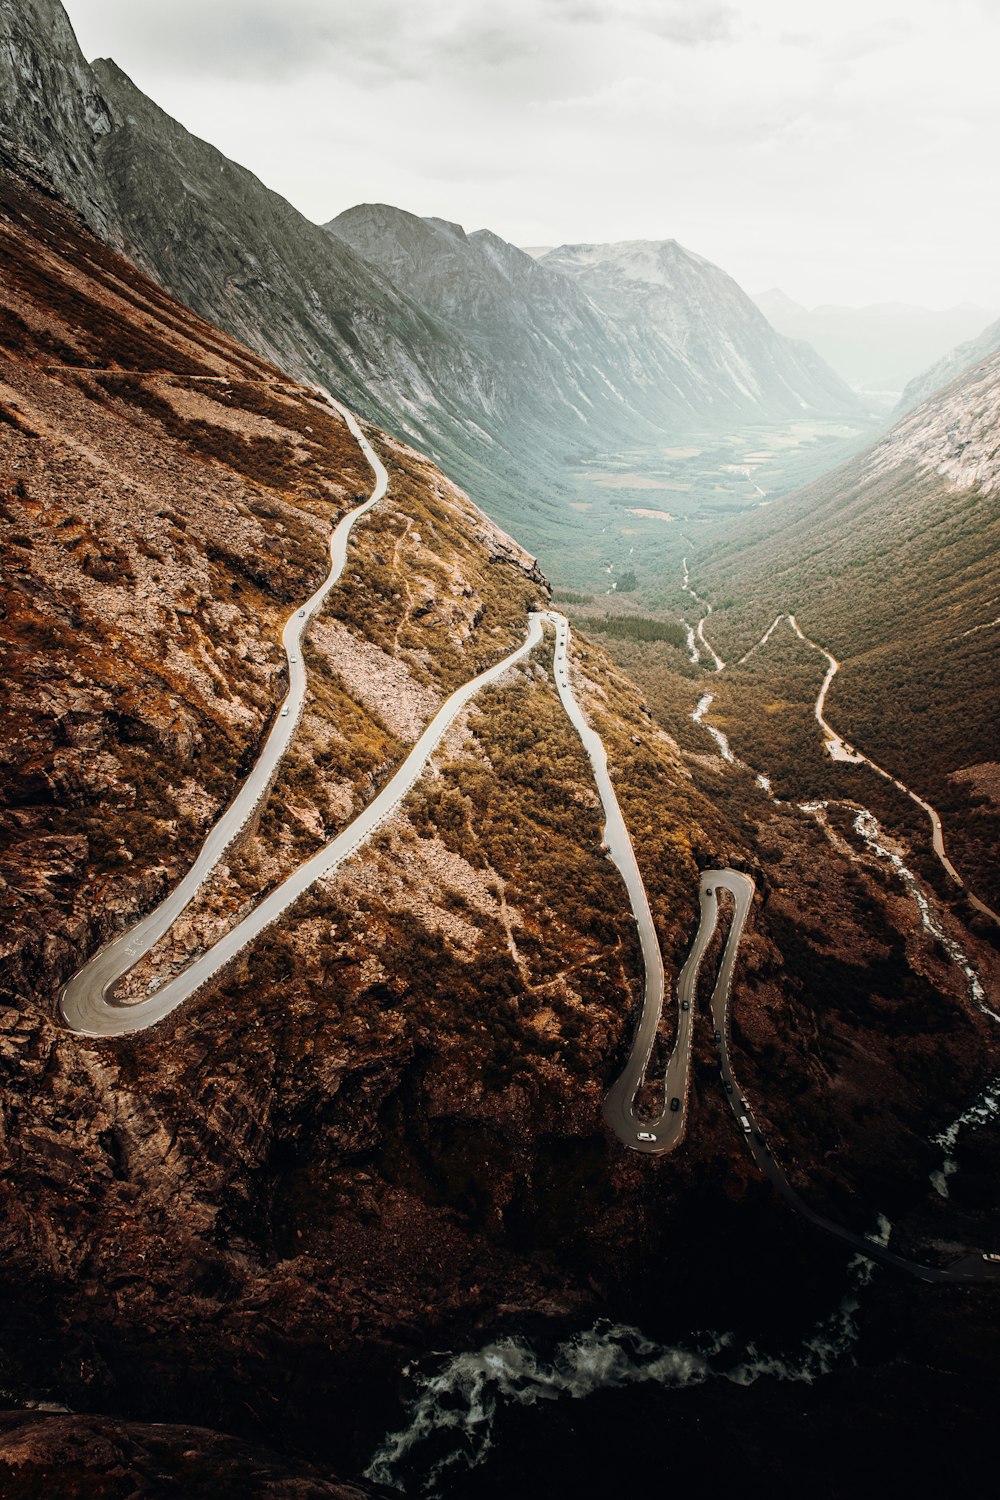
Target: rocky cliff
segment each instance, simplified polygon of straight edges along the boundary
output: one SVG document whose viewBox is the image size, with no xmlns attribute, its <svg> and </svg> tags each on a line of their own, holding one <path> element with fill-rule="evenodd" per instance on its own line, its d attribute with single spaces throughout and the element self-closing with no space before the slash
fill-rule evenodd
<svg viewBox="0 0 1000 1500">
<path fill-rule="evenodd" d="M 726 272 L 672 240 L 566 245 L 545 253 L 539 264 L 572 278 L 627 337 L 665 419 L 752 420 L 798 417 L 803 413 L 858 412 L 862 403 L 808 344 L 779 335 L 752 301 Z"/>
</svg>

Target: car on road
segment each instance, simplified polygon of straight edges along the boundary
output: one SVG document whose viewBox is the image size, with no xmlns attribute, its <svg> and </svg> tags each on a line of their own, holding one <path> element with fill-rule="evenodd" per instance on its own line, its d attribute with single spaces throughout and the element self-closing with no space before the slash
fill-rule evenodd
<svg viewBox="0 0 1000 1500">
<path fill-rule="evenodd" d="M 289 714 L 289 706 L 284 706 L 281 711 L 281 716 L 286 718 Z"/>
<path fill-rule="evenodd" d="M 645 1142 L 655 1142 L 657 1138 L 655 1134 L 645 1130 L 637 1132 L 637 1140 Z"/>
<path fill-rule="evenodd" d="M 299 614 L 299 618 L 305 618 L 306 613 L 306 609 L 300 609 Z"/>
<path fill-rule="evenodd" d="M 746 1135 L 750 1135 L 752 1131 L 752 1127 L 750 1121 L 746 1115 L 741 1115 L 739 1122 L 743 1131 Z"/>
<path fill-rule="evenodd" d="M 725 1091 L 727 1095 L 732 1095 L 733 1091 L 733 1086 L 730 1082 L 726 1081 L 724 1084 Z"/>
<path fill-rule="evenodd" d="M 681 1004 L 681 1010 L 684 1012 L 690 1012 L 690 1001 L 684 1000 Z"/>
<path fill-rule="evenodd" d="M 670 1107 L 671 1112 L 678 1112 L 680 1108 L 680 1098 L 676 1096 L 671 1098 Z"/>
<path fill-rule="evenodd" d="M 722 1039 L 722 1035 L 720 1030 L 716 1029 L 714 1033 L 714 1039 L 716 1043 L 721 1043 Z"/>
<path fill-rule="evenodd" d="M 995 1253 L 987 1252 L 982 1254 L 982 1259 L 987 1262 L 994 1263 L 1000 1263 L 1000 1253 Z"/>
</svg>

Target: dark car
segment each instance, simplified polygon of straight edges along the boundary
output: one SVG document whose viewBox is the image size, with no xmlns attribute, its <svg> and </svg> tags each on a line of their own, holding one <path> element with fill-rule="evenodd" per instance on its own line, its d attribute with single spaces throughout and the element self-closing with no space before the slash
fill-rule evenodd
<svg viewBox="0 0 1000 1500">
<path fill-rule="evenodd" d="M 670 1105 L 671 1112 L 675 1112 L 679 1111 L 681 1102 L 679 1097 L 675 1096 L 671 1098 Z"/>
<path fill-rule="evenodd" d="M 690 1011 L 690 1001 L 684 1000 L 681 1005 L 681 1010 L 685 1012 Z"/>
</svg>

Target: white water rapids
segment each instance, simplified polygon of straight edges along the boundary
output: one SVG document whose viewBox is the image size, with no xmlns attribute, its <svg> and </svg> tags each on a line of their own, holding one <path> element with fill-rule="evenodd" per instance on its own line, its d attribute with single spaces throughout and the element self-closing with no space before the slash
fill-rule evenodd
<svg viewBox="0 0 1000 1500">
<path fill-rule="evenodd" d="M 874 1264 L 858 1255 L 848 1267 L 849 1288 L 836 1307 L 805 1336 L 798 1348 L 787 1354 L 764 1351 L 752 1340 L 739 1345 L 731 1333 L 707 1333 L 686 1344 L 664 1345 L 648 1338 L 639 1329 L 603 1320 L 564 1339 L 545 1357 L 524 1337 L 510 1336 L 453 1356 L 433 1372 L 414 1367 L 404 1371 L 416 1388 L 406 1413 L 408 1425 L 384 1437 L 364 1476 L 387 1487 L 431 1497 L 439 1493 L 441 1482 L 459 1468 L 472 1469 L 483 1463 L 494 1443 L 495 1420 L 504 1407 L 527 1406 L 563 1399 L 582 1400 L 600 1391 L 652 1383 L 672 1391 L 721 1379 L 745 1387 L 762 1378 L 809 1384 L 848 1361 L 858 1336 L 859 1295 L 876 1274 Z M 871 1239 L 886 1246 L 892 1226 L 881 1215 Z"/>
<path fill-rule="evenodd" d="M 904 862 L 901 856 L 887 847 L 883 841 L 884 836 L 877 819 L 868 809 L 859 809 L 853 826 L 872 853 L 888 862 L 901 879 L 917 905 L 924 928 L 937 940 L 964 975 L 969 985 L 970 996 L 978 1007 L 996 1020 L 1000 1019 L 986 1004 L 985 992 L 977 973 L 962 948 L 941 926 L 917 878 Z"/>
</svg>

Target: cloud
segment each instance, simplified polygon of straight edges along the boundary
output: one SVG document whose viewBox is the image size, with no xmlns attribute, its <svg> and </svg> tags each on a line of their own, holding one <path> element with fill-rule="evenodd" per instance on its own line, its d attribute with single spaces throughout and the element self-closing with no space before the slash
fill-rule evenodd
<svg viewBox="0 0 1000 1500">
<path fill-rule="evenodd" d="M 781 283 L 800 300 L 1000 300 L 1000 274 L 990 267 L 1000 225 L 992 184 L 1000 107 L 994 76 L 1000 45 L 1000 5 L 985 0 L 838 0 L 836 5 L 804 5 L 801 0 L 493 0 L 364 0 L 172 0 L 170 7 L 125 0 L 65 0 L 87 55 L 111 54 L 146 92 L 193 130 L 251 168 L 313 218 L 325 219 L 356 201 L 382 201 L 496 231 L 522 243 L 677 237 L 754 286 Z"/>
<path fill-rule="evenodd" d="M 461 67 L 478 72 L 524 64 L 530 73 L 532 58 L 563 56 L 570 67 L 587 40 L 585 33 L 601 29 L 655 37 L 687 48 L 713 42 L 728 36 L 736 12 L 721 0 L 554 0 L 506 0 L 490 8 L 475 0 L 364 0 L 240 0 L 174 0 L 169 8 L 139 5 L 133 0 L 69 0 L 68 9 L 86 45 L 90 36 L 113 35 L 120 51 L 160 69 L 232 79 L 285 78 L 325 72 L 338 75 L 352 68 L 373 76 L 407 78 L 446 75 Z"/>
<path fill-rule="evenodd" d="M 737 13 L 733 5 L 717 0 L 618 0 L 614 3 L 599 3 L 595 0 L 547 0 L 545 8 L 552 16 L 565 23 L 604 26 L 612 25 L 630 27 L 641 33 L 650 33 L 687 47 L 721 40 L 731 34 Z"/>
</svg>

